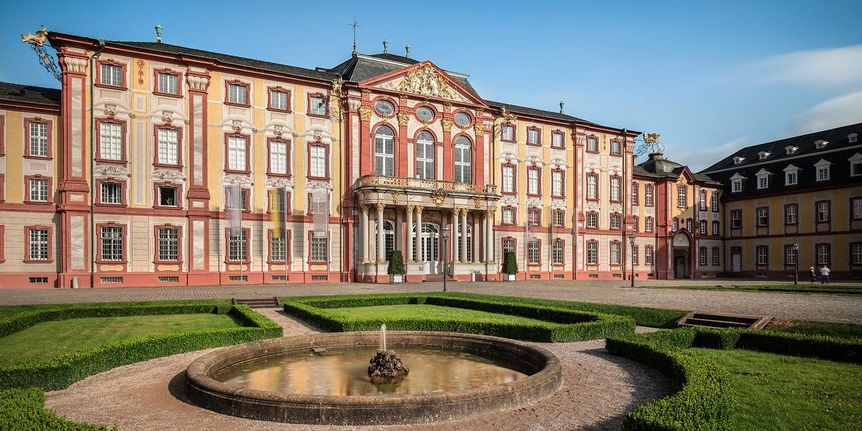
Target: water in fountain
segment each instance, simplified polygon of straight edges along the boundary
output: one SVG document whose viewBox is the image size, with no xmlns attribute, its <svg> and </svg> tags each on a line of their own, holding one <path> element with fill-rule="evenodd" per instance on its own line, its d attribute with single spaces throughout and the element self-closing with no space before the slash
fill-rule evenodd
<svg viewBox="0 0 862 431">
<path fill-rule="evenodd" d="M 387 350 L 386 339 L 386 327 L 385 323 L 381 325 L 380 334 L 380 350 L 371 358 L 367 372 L 372 383 L 379 385 L 390 384 L 399 382 L 409 373 L 409 369 L 404 365 L 400 357 L 393 351 Z"/>
</svg>

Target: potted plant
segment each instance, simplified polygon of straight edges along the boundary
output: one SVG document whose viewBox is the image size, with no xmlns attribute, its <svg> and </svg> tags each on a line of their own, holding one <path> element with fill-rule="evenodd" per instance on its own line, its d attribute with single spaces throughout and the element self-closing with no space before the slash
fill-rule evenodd
<svg viewBox="0 0 862 431">
<path fill-rule="evenodd" d="M 391 283 L 395 284 L 403 282 L 403 277 L 406 272 L 401 251 L 399 250 L 394 250 L 390 258 L 388 265 L 387 272 L 391 277 Z"/>
<path fill-rule="evenodd" d="M 504 255 L 503 266 L 502 271 L 504 274 L 504 281 L 515 281 L 515 274 L 518 272 L 517 259 L 514 251 L 507 251 Z"/>
</svg>

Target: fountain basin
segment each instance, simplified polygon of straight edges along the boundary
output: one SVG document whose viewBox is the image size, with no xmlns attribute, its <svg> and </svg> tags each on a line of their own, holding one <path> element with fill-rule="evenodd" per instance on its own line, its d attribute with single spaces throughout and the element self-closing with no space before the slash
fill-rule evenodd
<svg viewBox="0 0 862 431">
<path fill-rule="evenodd" d="M 300 336 L 260 341 L 221 349 L 203 356 L 190 364 L 186 371 L 189 399 L 203 407 L 222 413 L 253 419 L 295 423 L 342 425 L 398 424 L 428 422 L 458 418 L 469 414 L 515 408 L 531 403 L 555 392 L 562 382 L 560 361 L 553 354 L 545 349 L 498 337 L 436 332 L 389 332 L 388 343 L 392 350 L 416 348 L 435 351 L 472 354 L 522 374 L 522 378 L 510 382 L 458 390 L 400 394 L 330 395 L 257 390 L 218 381 L 216 377 L 234 367 L 271 357 L 307 355 L 314 351 L 337 352 L 378 347 L 378 332 L 348 332 Z M 439 377 L 443 380 L 448 378 L 445 374 Z M 448 370 L 454 375 L 458 370 Z"/>
</svg>

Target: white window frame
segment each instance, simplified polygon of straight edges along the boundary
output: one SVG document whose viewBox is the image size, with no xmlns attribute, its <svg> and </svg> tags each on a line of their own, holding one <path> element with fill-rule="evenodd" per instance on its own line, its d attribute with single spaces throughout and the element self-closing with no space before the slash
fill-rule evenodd
<svg viewBox="0 0 862 431">
<path fill-rule="evenodd" d="M 240 105 L 249 105 L 249 98 L 250 86 L 245 84 L 237 83 L 228 83 L 228 102 Z"/>
<path fill-rule="evenodd" d="M 288 160 L 288 141 L 272 140 L 269 145 L 270 154 L 269 158 L 270 160 L 270 171 L 274 174 L 286 175 L 289 173 L 288 166 L 289 165 Z"/>
<path fill-rule="evenodd" d="M 247 154 L 248 146 L 248 138 L 243 136 L 228 136 L 228 170 L 237 171 L 246 171 L 248 168 L 248 159 L 249 155 Z"/>
<path fill-rule="evenodd" d="M 29 122 L 29 155 L 35 157 L 48 157 L 48 147 L 49 143 L 48 141 L 49 125 L 46 123 L 38 121 Z"/>
<path fill-rule="evenodd" d="M 179 165 L 179 130 L 168 128 L 158 128 L 157 134 L 158 138 L 158 163 L 165 165 Z"/>
<path fill-rule="evenodd" d="M 159 261 L 170 262 L 175 262 L 179 260 L 179 229 L 175 227 L 160 227 L 158 230 L 158 239 L 157 248 Z"/>
<path fill-rule="evenodd" d="M 537 195 L 540 193 L 539 184 L 540 169 L 531 167 L 527 169 L 528 188 L 527 191 L 528 194 Z"/>
<path fill-rule="evenodd" d="M 327 148 L 321 145 L 309 145 L 309 153 L 310 167 L 309 172 L 311 177 L 320 178 L 325 178 L 328 174 L 327 169 L 328 165 L 327 160 Z"/>
<path fill-rule="evenodd" d="M 123 187 L 121 183 L 113 182 L 102 182 L 100 185 L 100 204 L 117 205 L 121 205 L 123 201 Z"/>
<path fill-rule="evenodd" d="M 815 164 L 816 172 L 816 182 L 826 181 L 830 180 L 831 173 L 830 170 L 831 163 L 823 159 L 822 159 Z"/>
<path fill-rule="evenodd" d="M 39 178 L 30 178 L 29 181 L 29 201 L 34 202 L 48 202 L 50 193 L 49 188 L 49 182 L 47 179 Z"/>
<path fill-rule="evenodd" d="M 395 135 L 393 130 L 387 126 L 381 126 L 376 129 L 374 141 L 375 149 L 375 174 L 381 176 L 387 176 L 391 177 L 395 175 Z"/>
<path fill-rule="evenodd" d="M 49 231 L 46 229 L 29 229 L 29 239 L 28 260 L 35 261 L 47 261 L 50 259 L 49 246 L 50 248 L 49 239 Z"/>
<path fill-rule="evenodd" d="M 123 67 L 119 65 L 107 63 L 100 63 L 100 84 L 115 87 L 123 87 L 124 85 Z"/>
<path fill-rule="evenodd" d="M 515 191 L 514 182 L 515 184 L 515 167 L 510 165 L 506 165 L 502 167 L 503 172 L 502 174 L 503 178 L 502 187 L 502 191 L 506 193 L 514 193 Z"/>
<path fill-rule="evenodd" d="M 472 157 L 472 144 L 465 136 L 460 136 L 455 139 L 455 155 L 454 159 L 455 169 L 455 181 L 461 183 L 472 183 L 472 166 L 473 162 Z"/>
<path fill-rule="evenodd" d="M 290 106 L 289 99 L 289 92 L 280 90 L 272 89 L 270 92 L 270 107 L 275 110 L 288 111 Z"/>
<path fill-rule="evenodd" d="M 416 148 L 416 177 L 420 179 L 433 180 L 436 178 L 435 167 L 435 142 L 433 136 L 430 132 L 422 131 L 417 136 L 415 148 Z"/>
<path fill-rule="evenodd" d="M 99 154 L 101 159 L 107 160 L 122 161 L 123 157 L 122 125 L 118 123 L 108 122 L 100 122 L 99 133 L 100 133 L 99 142 Z"/>
<path fill-rule="evenodd" d="M 554 170 L 556 171 L 552 171 L 552 196 L 563 196 L 564 190 L 563 192 L 564 187 L 563 182 L 563 172 Z"/>
<path fill-rule="evenodd" d="M 178 95 L 180 94 L 180 79 L 178 74 L 162 72 L 157 72 L 158 86 L 158 92 L 167 94 Z"/>
</svg>

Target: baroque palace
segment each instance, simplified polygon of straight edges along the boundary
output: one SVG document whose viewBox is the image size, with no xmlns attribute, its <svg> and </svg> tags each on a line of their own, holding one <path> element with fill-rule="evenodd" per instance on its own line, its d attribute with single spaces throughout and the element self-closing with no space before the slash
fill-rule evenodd
<svg viewBox="0 0 862 431">
<path fill-rule="evenodd" d="M 94 287 L 360 281 L 388 283 L 387 264 L 394 249 L 404 253 L 408 281 L 443 279 L 444 260 L 450 262 L 451 277 L 460 280 L 497 280 L 505 251 L 516 252 L 520 279 L 704 278 L 729 273 L 786 277 L 792 265 L 828 264 L 845 276 L 862 267 L 862 187 L 862 157 L 855 139 L 862 124 L 748 148 L 698 174 L 654 151 L 645 162 L 635 166 L 635 131 L 601 125 L 569 115 L 486 100 L 475 91 L 465 74 L 445 70 L 430 62 L 392 54 L 354 55 L 335 67 L 307 69 L 155 42 L 104 41 L 42 30 L 24 38 L 34 45 L 49 43 L 58 52 L 61 90 L 0 83 L 0 286 Z M 241 214 L 236 227 L 230 214 Z"/>
</svg>

